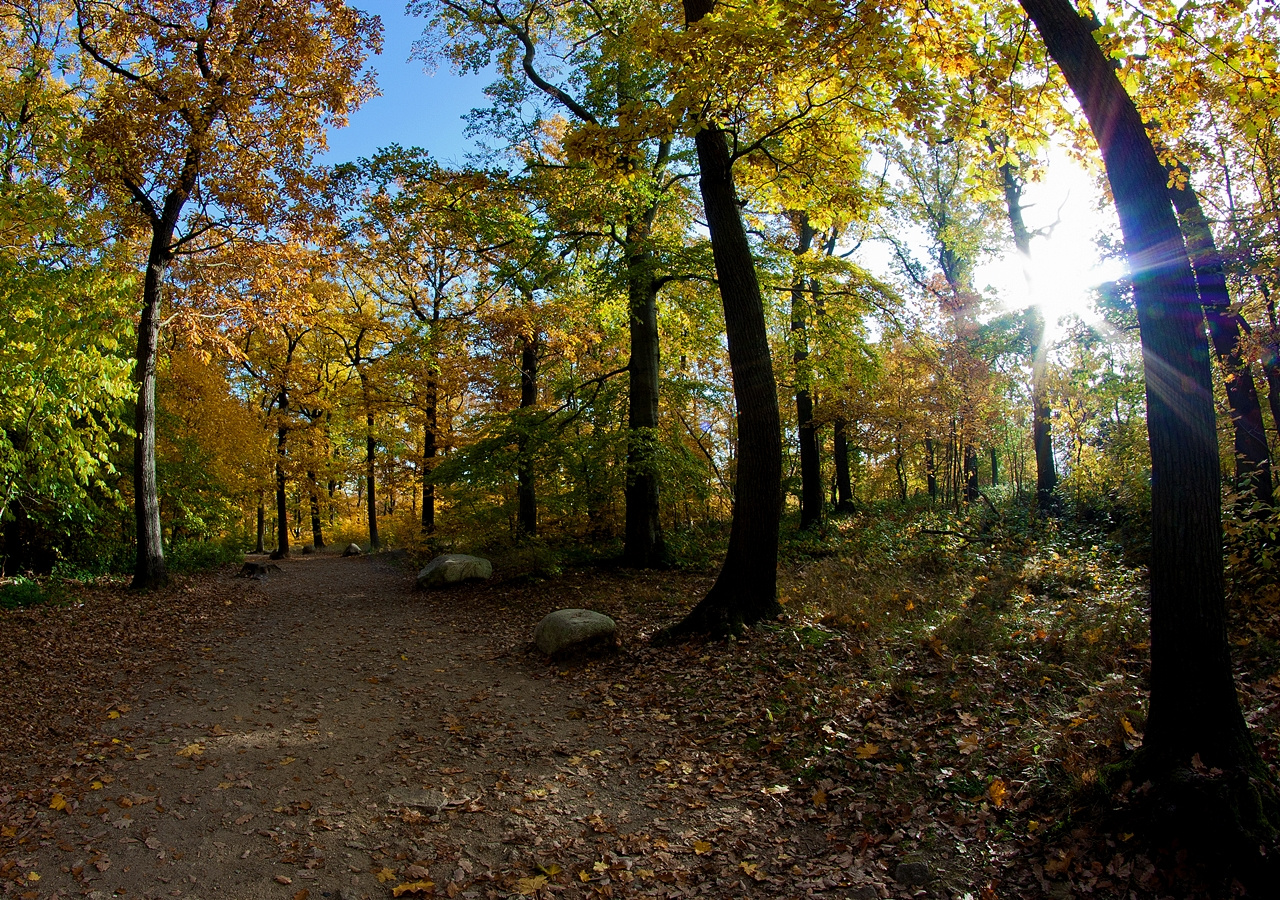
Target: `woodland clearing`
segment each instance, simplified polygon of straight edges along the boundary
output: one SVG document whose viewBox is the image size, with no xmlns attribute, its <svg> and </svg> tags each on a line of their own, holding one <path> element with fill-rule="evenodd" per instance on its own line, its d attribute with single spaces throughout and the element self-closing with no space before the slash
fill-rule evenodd
<svg viewBox="0 0 1280 900">
<path fill-rule="evenodd" d="M 0 781 L 0 892 L 22 898 L 108 897 L 373 898 L 388 896 L 509 897 L 926 897 L 1209 896 L 1228 887 L 1189 888 L 1176 850 L 1153 851 L 1126 833 L 1101 831 L 1089 809 L 1089 785 L 1141 727 L 1143 646 L 1120 607 L 1140 604 L 1140 582 L 1121 591 L 1089 581 L 1092 562 L 1040 548 L 1019 582 L 940 569 L 935 595 L 885 583 L 876 625 L 838 612 L 819 620 L 792 600 L 784 617 L 734 640 L 654 648 L 646 638 L 706 589 L 710 574 L 597 569 L 432 592 L 414 591 L 412 573 L 376 556 L 345 559 L 323 554 L 282 561 L 282 572 L 264 581 L 235 579 L 233 569 L 182 578 L 165 592 L 137 594 L 109 584 L 86 589 L 72 602 L 6 613 L 0 621 L 7 691 L 0 705 L 4 768 Z M 619 652 L 583 662 L 548 662 L 529 645 L 532 628 L 545 612 L 565 606 L 598 608 L 619 620 Z M 788 597 L 849 590 L 837 580 L 848 559 L 811 559 L 783 580 Z M 1264 754 L 1274 753 L 1274 680 L 1243 677 L 1243 697 Z M 1011 597 L 1024 631 L 992 639 L 993 601 L 983 591 Z M 926 621 L 967 592 L 958 614 Z M 1038 611 L 1048 627 L 1025 632 Z"/>
</svg>

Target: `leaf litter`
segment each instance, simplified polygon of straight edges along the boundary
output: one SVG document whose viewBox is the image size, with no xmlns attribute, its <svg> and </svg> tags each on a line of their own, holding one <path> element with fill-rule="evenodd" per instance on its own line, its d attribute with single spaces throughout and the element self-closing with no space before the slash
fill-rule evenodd
<svg viewBox="0 0 1280 900">
<path fill-rule="evenodd" d="M 0 618 L 7 692 L 0 701 L 0 892 L 16 897 L 389 897 L 881 897 L 1164 896 L 1185 872 L 1127 834 L 1099 831 L 1080 803 L 1097 768 L 1141 734 L 1141 640 L 1114 660 L 1121 678 L 1082 679 L 1066 689 L 1074 658 L 1047 640 L 1062 617 L 1045 607 L 1043 624 L 977 652 L 957 652 L 965 634 L 945 621 L 894 633 L 866 627 L 853 610 L 819 617 L 791 602 L 787 615 L 738 639 L 655 649 L 643 636 L 673 619 L 710 585 L 707 573 L 577 572 L 543 584 L 497 583 L 438 592 L 414 592 L 410 575 L 372 559 L 317 556 L 283 562 L 284 577 L 251 586 L 225 572 L 183 580 L 159 595 L 133 595 L 112 584 L 89 588 L 73 606 L 22 611 Z M 534 623 L 560 607 L 590 607 L 617 617 L 624 634 L 618 654 L 573 663 L 547 662 L 528 645 Z M 799 597 L 827 575 L 822 561 L 790 573 L 783 589 Z M 909 618 L 927 613 L 925 597 L 893 599 Z"/>
</svg>

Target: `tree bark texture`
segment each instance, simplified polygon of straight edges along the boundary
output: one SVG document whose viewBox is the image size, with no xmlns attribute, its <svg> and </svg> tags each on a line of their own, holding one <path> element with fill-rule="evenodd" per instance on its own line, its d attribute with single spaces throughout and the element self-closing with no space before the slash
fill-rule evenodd
<svg viewBox="0 0 1280 900">
<path fill-rule="evenodd" d="M 1242 345 L 1249 326 L 1230 307 L 1230 299 L 1223 264 L 1206 217 L 1193 188 L 1187 183 L 1169 190 L 1179 218 L 1208 325 L 1210 340 L 1221 367 L 1232 424 L 1236 490 L 1249 495 L 1255 501 L 1270 507 L 1273 498 L 1271 468 L 1261 408 L 1251 367 Z"/>
<path fill-rule="evenodd" d="M 135 379 L 138 391 L 135 413 L 135 430 L 133 480 L 137 549 L 132 586 L 141 590 L 163 586 L 168 579 L 163 547 L 156 467 L 156 380 L 161 298 L 164 276 L 169 260 L 168 246 L 172 239 L 173 229 L 162 225 L 153 235 L 144 281 L 143 303 L 138 328 L 138 340 L 135 358 Z"/>
<path fill-rule="evenodd" d="M 635 568 L 660 567 L 668 561 L 660 522 L 659 485 L 656 458 L 658 435 L 660 349 L 657 322 L 657 291 L 651 254 L 639 244 L 648 237 L 646 224 L 628 227 L 627 241 L 628 251 L 629 332 L 630 342 L 628 410 L 628 433 L 623 564 Z"/>
<path fill-rule="evenodd" d="M 809 354 L 807 333 L 808 321 L 804 279 L 797 275 L 792 287 L 791 298 L 791 330 L 793 342 L 793 361 L 795 373 L 795 396 L 801 475 L 800 510 L 800 529 L 809 529 L 820 523 L 823 503 L 817 429 L 813 421 L 814 405 L 810 388 L 811 379 L 807 362 Z M 800 221 L 797 246 L 794 252 L 798 258 L 811 250 L 815 233 L 807 217 L 803 216 Z"/>
<path fill-rule="evenodd" d="M 532 537 L 537 535 L 538 515 L 534 466 L 534 449 L 531 435 L 526 431 L 530 419 L 524 418 L 519 436 L 517 452 L 517 484 L 518 504 L 517 531 L 521 536 Z M 535 410 L 538 397 L 538 368 L 540 352 L 540 342 L 537 335 L 529 335 L 522 340 L 520 410 L 522 415 L 526 416 Z"/>
<path fill-rule="evenodd" d="M 1207 341 L 1194 276 L 1167 190 L 1167 176 L 1153 149 L 1139 113 L 1092 35 L 1092 27 L 1067 0 L 1020 0 L 1082 106 L 1101 149 L 1120 221 L 1132 273 L 1145 370 L 1148 427 L 1152 469 L 1152 532 L 1150 570 L 1151 646 L 1150 707 L 1143 752 L 1154 773 L 1189 768 L 1196 753 L 1205 765 L 1229 769 L 1254 765 L 1256 755 L 1235 692 L 1226 633 L 1220 515 L 1220 474 Z"/>
<path fill-rule="evenodd" d="M 726 558 L 714 586 L 696 607 L 673 631 L 677 633 L 729 633 L 781 612 L 776 593 L 782 462 L 779 411 L 762 298 L 733 182 L 731 157 L 725 131 L 707 124 L 695 136 L 702 194 L 725 317 L 728 348 L 737 411 L 738 457 L 733 514 Z M 698 0 L 686 0 L 687 7 Z"/>
</svg>

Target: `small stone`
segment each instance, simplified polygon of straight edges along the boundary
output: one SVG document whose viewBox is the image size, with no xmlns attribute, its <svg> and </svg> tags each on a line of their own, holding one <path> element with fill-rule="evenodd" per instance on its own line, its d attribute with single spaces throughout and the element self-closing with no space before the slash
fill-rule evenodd
<svg viewBox="0 0 1280 900">
<path fill-rule="evenodd" d="M 542 619 L 535 630 L 534 641 L 538 648 L 548 656 L 566 655 L 613 645 L 616 635 L 616 624 L 612 618 L 600 613 L 583 609 L 562 609 L 551 613 Z"/>
<path fill-rule="evenodd" d="M 362 555 L 363 552 L 359 544 L 352 542 L 344 550 L 342 554 L 343 557 L 352 557 Z"/>
<path fill-rule="evenodd" d="M 898 865 L 894 872 L 894 879 L 899 883 L 910 887 L 923 885 L 932 880 L 932 873 L 926 860 L 921 856 L 909 855 Z"/>
<path fill-rule="evenodd" d="M 866 884 L 853 887 L 848 896 L 850 900 L 880 900 L 880 891 L 873 885 Z"/>
<path fill-rule="evenodd" d="M 464 554 L 443 554 L 432 559 L 418 574 L 417 583 L 419 588 L 435 588 L 470 581 L 486 580 L 492 576 L 492 565 L 488 560 Z"/>
</svg>

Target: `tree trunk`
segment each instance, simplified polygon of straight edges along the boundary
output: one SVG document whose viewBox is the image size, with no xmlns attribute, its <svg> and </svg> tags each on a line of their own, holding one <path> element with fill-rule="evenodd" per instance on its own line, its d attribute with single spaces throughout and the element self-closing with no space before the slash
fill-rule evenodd
<svg viewBox="0 0 1280 900">
<path fill-rule="evenodd" d="M 307 472 L 313 546 L 318 550 L 326 547 L 323 536 L 319 499 L 319 488 L 316 475 L 313 471 Z"/>
<path fill-rule="evenodd" d="M 660 521 L 659 487 L 656 460 L 658 433 L 660 354 L 656 301 L 657 295 L 651 252 L 636 245 L 648 238 L 647 227 L 639 225 L 628 227 L 627 243 L 629 249 L 628 270 L 630 357 L 629 366 L 628 433 L 623 564 L 635 568 L 661 567 L 668 562 Z"/>
<path fill-rule="evenodd" d="M 735 632 L 781 611 L 776 592 L 782 461 L 779 413 L 763 304 L 750 247 L 740 215 L 732 174 L 732 163 L 725 131 L 708 124 L 695 135 L 702 195 L 725 318 L 728 349 L 737 410 L 738 460 L 734 491 L 734 507 L 726 559 L 712 589 L 681 623 L 672 629 L 672 634 Z M 686 0 L 686 9 L 701 8 L 701 15 L 711 8 L 707 0 Z"/>
<path fill-rule="evenodd" d="M 161 294 L 168 261 L 167 248 L 172 236 L 171 227 L 167 233 L 157 230 L 153 237 L 144 279 L 143 304 L 139 323 L 134 375 L 138 390 L 135 412 L 135 432 L 133 478 L 137 549 L 132 587 L 139 589 L 150 589 L 167 584 L 168 574 L 164 557 L 156 471 L 156 382 Z"/>
<path fill-rule="evenodd" d="M 925 467 L 927 488 L 931 501 L 936 502 L 938 498 L 938 485 L 936 467 L 935 447 L 932 438 L 925 438 L 925 445 L 926 454 Z"/>
<path fill-rule="evenodd" d="M 255 549 L 254 553 L 261 554 L 265 553 L 264 538 L 265 540 L 265 514 L 264 491 L 260 490 L 258 494 L 257 513 L 257 533 Z"/>
<path fill-rule="evenodd" d="M 998 450 L 993 446 L 990 450 L 991 478 L 991 485 L 994 487 L 999 485 L 1000 481 L 999 475 Z"/>
<path fill-rule="evenodd" d="M 538 335 L 527 336 L 522 340 L 520 410 L 522 417 L 517 453 L 517 488 L 518 500 L 517 533 L 525 538 L 537 535 L 537 506 L 532 437 L 526 430 L 531 423 L 529 416 L 536 406 L 538 395 L 538 369 L 540 346 Z"/>
<path fill-rule="evenodd" d="M 1167 191 L 1167 176 L 1154 151 L 1141 117 L 1094 38 L 1090 25 L 1067 0 L 1021 0 L 1082 106 L 1100 146 L 1122 228 L 1133 281 L 1145 369 L 1152 476 L 1152 532 L 1150 566 L 1151 652 L 1150 707 L 1143 748 L 1144 764 L 1155 778 L 1166 785 L 1173 770 L 1190 771 L 1194 761 L 1226 770 L 1261 770 L 1235 691 L 1226 634 L 1220 514 L 1220 474 L 1207 341 L 1193 274 Z"/>
<path fill-rule="evenodd" d="M 804 279 L 797 275 L 793 283 L 791 295 L 791 331 L 794 344 L 793 359 L 795 370 L 795 397 L 801 470 L 800 529 L 808 529 L 820 523 L 822 510 L 822 489 L 817 430 L 813 421 L 814 406 L 811 393 L 811 379 L 807 364 L 809 354 L 807 338 L 807 303 L 804 290 Z M 810 250 L 815 233 L 806 216 L 800 216 L 798 243 L 794 252 L 797 257 L 802 256 Z"/>
<path fill-rule="evenodd" d="M 1052 447 L 1051 425 L 1052 413 L 1046 398 L 1045 375 L 1047 366 L 1046 325 L 1041 309 L 1036 304 L 1031 311 L 1030 353 L 1032 360 L 1032 433 L 1037 473 L 1037 509 L 1043 516 L 1057 512 L 1056 492 L 1058 477 Z M 1029 263 L 1031 234 L 1026 226 L 1021 205 L 1022 187 L 1011 165 L 1005 162 L 1000 168 L 1007 212 L 1016 248 L 1025 261 Z M 1027 271 L 1027 286 L 1034 291 L 1035 287 Z"/>
<path fill-rule="evenodd" d="M 422 510 L 421 523 L 424 534 L 433 534 L 435 529 L 435 486 L 433 472 L 438 450 L 437 440 L 438 420 L 438 389 L 435 377 L 431 375 L 427 380 L 424 426 L 422 484 Z"/>
<path fill-rule="evenodd" d="M 376 498 L 375 466 L 376 456 L 376 442 L 374 434 L 374 417 L 370 411 L 366 416 L 366 470 L 365 474 L 366 486 L 365 495 L 371 552 L 381 547 L 378 533 Z"/>
<path fill-rule="evenodd" d="M 971 443 L 964 446 L 963 456 L 964 502 L 973 503 L 979 499 L 978 471 L 978 454 L 976 449 Z"/>
<path fill-rule="evenodd" d="M 1269 507 L 1272 503 L 1271 467 L 1260 405 L 1251 367 L 1240 345 L 1248 326 L 1232 310 L 1222 262 L 1207 220 L 1195 192 L 1187 181 L 1183 186 L 1171 188 L 1170 193 L 1178 215 L 1207 321 L 1210 339 L 1221 366 L 1232 424 L 1236 490 L 1251 496 L 1253 500 Z"/>
<path fill-rule="evenodd" d="M 847 513 L 855 510 L 851 485 L 849 459 L 849 450 L 846 433 L 846 422 L 842 417 L 835 421 L 833 429 L 833 453 L 835 460 L 836 486 L 836 512 Z"/>
<path fill-rule="evenodd" d="M 277 447 L 275 465 L 277 528 L 277 548 L 272 554 L 272 558 L 287 558 L 290 554 L 285 464 L 288 430 L 287 426 L 279 425 L 277 432 Z"/>
</svg>

